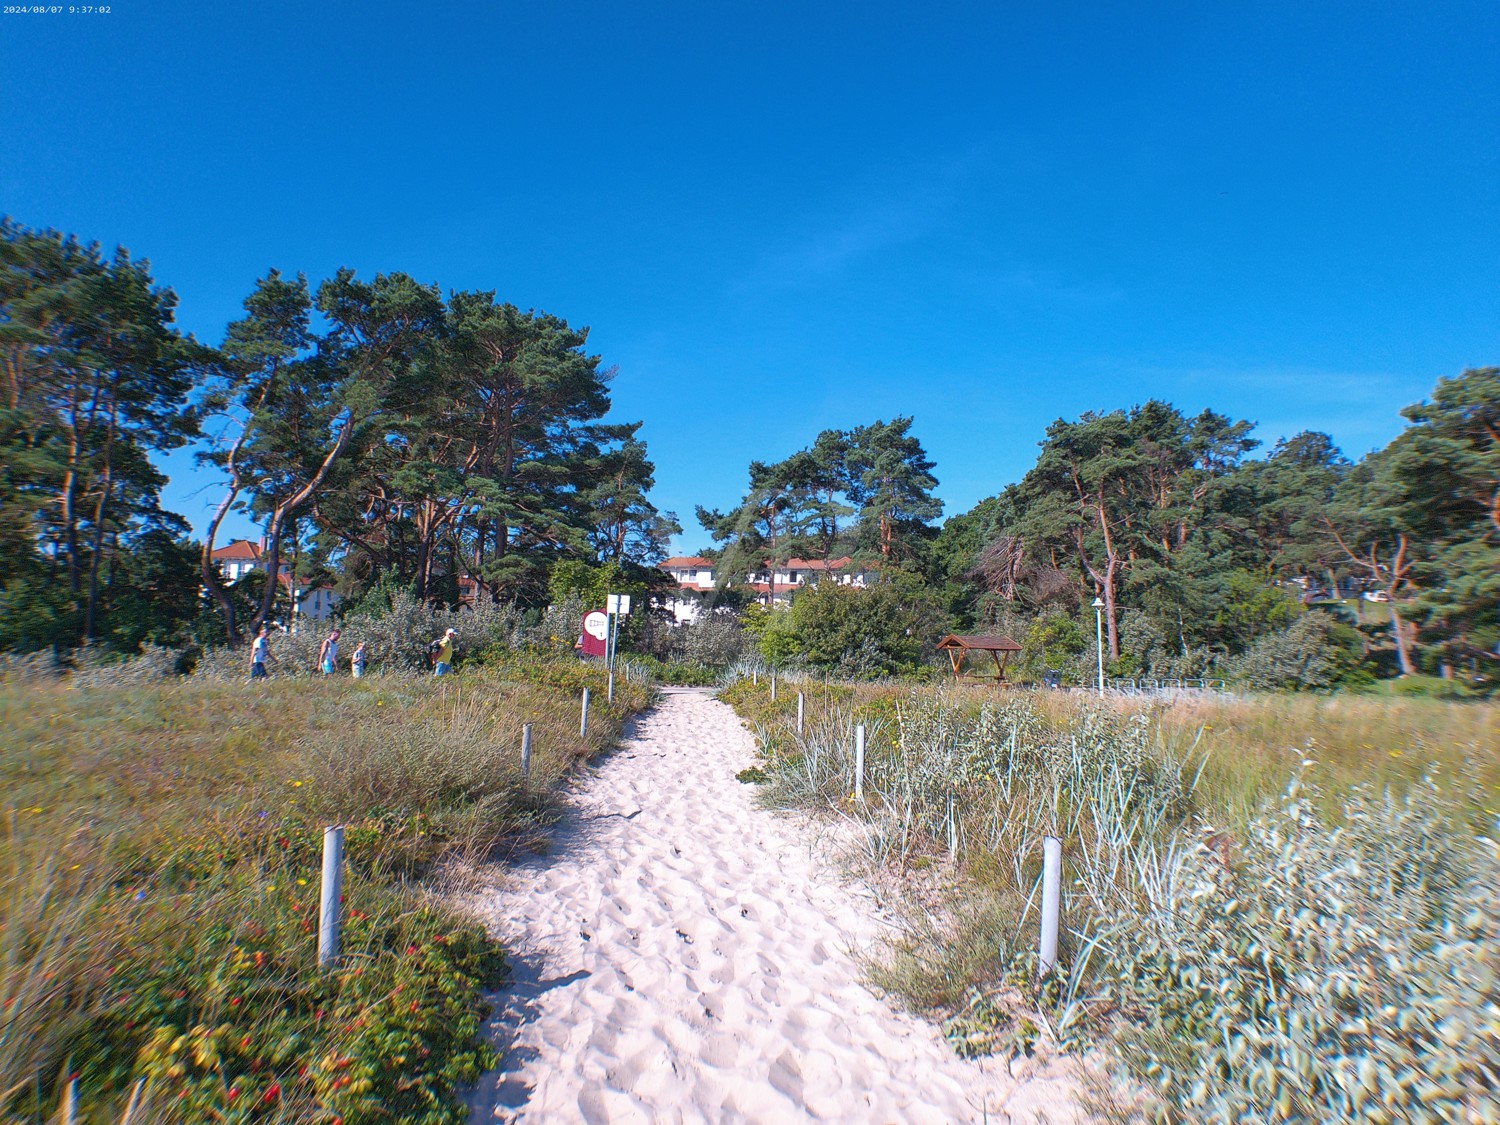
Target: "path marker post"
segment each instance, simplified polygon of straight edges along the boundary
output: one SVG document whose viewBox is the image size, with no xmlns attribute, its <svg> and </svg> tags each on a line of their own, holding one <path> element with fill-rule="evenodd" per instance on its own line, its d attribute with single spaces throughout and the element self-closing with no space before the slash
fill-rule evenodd
<svg viewBox="0 0 1500 1125">
<path fill-rule="evenodd" d="M 777 676 L 773 670 L 770 681 L 770 702 L 775 703 L 777 699 Z"/>
<path fill-rule="evenodd" d="M 612 704 L 614 693 L 614 674 L 612 670 L 608 676 L 607 702 Z"/>
<path fill-rule="evenodd" d="M 590 693 L 589 689 L 585 687 L 582 692 L 580 730 L 580 737 L 586 736 Z"/>
<path fill-rule="evenodd" d="M 532 751 L 532 737 L 533 725 L 528 723 L 523 725 L 521 747 L 521 780 L 524 788 L 528 780 Z"/>
<path fill-rule="evenodd" d="M 797 697 L 796 731 L 799 736 L 803 735 L 804 723 L 804 697 L 803 693 L 799 691 Z"/>
<path fill-rule="evenodd" d="M 855 731 L 855 774 L 854 797 L 858 800 L 863 800 L 863 790 L 866 738 L 866 729 L 864 724 L 857 724 Z"/>
<path fill-rule="evenodd" d="M 325 827 L 319 919 L 318 967 L 331 969 L 339 958 L 342 895 L 344 830 L 342 826 Z"/>
<path fill-rule="evenodd" d="M 1058 837 L 1048 836 L 1043 839 L 1044 860 L 1042 894 L 1042 906 L 1039 957 L 1039 975 L 1045 976 L 1056 965 L 1060 914 L 1061 843 Z"/>
</svg>

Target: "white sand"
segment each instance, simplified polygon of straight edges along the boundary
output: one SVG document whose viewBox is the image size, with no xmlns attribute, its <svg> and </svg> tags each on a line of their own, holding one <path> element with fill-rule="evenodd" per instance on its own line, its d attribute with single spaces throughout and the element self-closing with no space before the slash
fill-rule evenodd
<svg viewBox="0 0 1500 1125">
<path fill-rule="evenodd" d="M 1003 1060 L 964 1061 L 953 1055 L 933 1025 L 894 1009 L 867 990 L 850 950 L 871 949 L 882 929 L 871 902 L 811 858 L 806 823 L 756 808 L 754 789 L 733 776 L 755 760 L 755 743 L 728 707 L 701 690 L 670 690 L 624 745 L 574 786 L 551 853 L 523 863 L 479 908 L 513 951 L 515 980 L 491 1029 L 505 1058 L 474 1094 L 474 1121 L 533 1122 L 1066 1122 L 1082 1120 L 1060 1067 L 1012 1078 Z"/>
</svg>

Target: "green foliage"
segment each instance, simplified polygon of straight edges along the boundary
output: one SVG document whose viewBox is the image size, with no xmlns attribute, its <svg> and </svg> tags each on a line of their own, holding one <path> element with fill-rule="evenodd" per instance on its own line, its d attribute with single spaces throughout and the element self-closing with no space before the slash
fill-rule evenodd
<svg viewBox="0 0 1500 1125">
<path fill-rule="evenodd" d="M 1213 623 L 1216 635 L 1232 649 L 1241 649 L 1264 635 L 1288 627 L 1301 613 L 1300 602 L 1291 592 L 1260 575 L 1241 569 L 1228 571 L 1221 581 Z"/>
<path fill-rule="evenodd" d="M 838 550 L 868 555 L 878 551 L 887 565 L 917 563 L 929 533 L 928 524 L 942 513 L 942 504 L 931 494 L 938 481 L 930 474 L 934 466 L 911 431 L 911 417 L 898 417 L 889 422 L 879 421 L 847 431 L 822 431 L 811 446 L 778 463 L 752 462 L 749 469 L 749 490 L 739 506 L 727 512 L 697 508 L 698 520 L 716 541 L 727 544 L 717 564 L 724 575 L 733 576 L 760 570 L 768 562 L 783 562 L 797 555 L 828 562 Z M 839 522 L 857 513 L 859 519 L 851 525 Z"/>
<path fill-rule="evenodd" d="M 1116 1038 L 1131 1073 L 1157 1093 L 1160 1120 L 1309 1122 L 1337 1120 L 1435 1122 L 1470 1118 L 1496 1086 L 1500 1036 L 1491 1017 L 1500 1005 L 1500 858 L 1493 843 L 1454 831 L 1433 791 L 1397 799 L 1360 787 L 1349 793 L 1335 829 L 1321 822 L 1301 781 L 1292 783 L 1283 802 L 1256 817 L 1226 854 L 1202 843 L 1142 857 L 1136 909 L 1120 912 L 1117 897 L 1096 918 L 1088 943 L 1098 949 L 1099 995 L 1130 1013 Z"/>
<path fill-rule="evenodd" d="M 1351 699 L 1272 699 L 1183 703 L 1140 710 L 1054 694 L 979 703 L 954 693 L 861 687 L 811 711 L 800 739 L 760 689 L 741 681 L 721 694 L 755 722 L 767 760 L 770 803 L 836 809 L 860 827 L 852 837 L 888 875 L 947 863 L 943 882 L 957 889 L 936 912 L 927 893 L 873 973 L 875 982 L 919 1007 L 948 1009 L 945 1033 L 960 1054 L 1027 1053 L 1041 1041 L 1069 1050 L 1106 1040 L 1154 1119 L 1168 1121 L 1484 1120 L 1500 1041 L 1492 1015 L 1500 1008 L 1500 850 L 1457 816 L 1464 801 L 1487 802 L 1481 823 L 1492 827 L 1496 770 L 1493 708 Z M 1037 981 L 1035 901 L 1042 836 L 1064 839 L 1064 937 L 1057 971 Z M 1286 796 L 1233 815 L 1229 775 L 1286 771 L 1265 749 L 1314 737 L 1331 763 L 1305 761 Z M 871 723 L 862 801 L 851 800 L 855 717 Z M 1444 786 L 1402 772 L 1416 748 L 1451 780 Z M 1337 794 L 1315 790 L 1312 774 L 1369 780 Z"/>
<path fill-rule="evenodd" d="M 787 610 L 770 612 L 758 639 L 762 655 L 773 664 L 799 663 L 835 670 L 839 675 L 863 678 L 919 671 L 937 638 L 941 612 L 933 596 L 915 579 L 900 575 L 865 588 L 823 581 L 799 593 Z"/>
<path fill-rule="evenodd" d="M 711 667 L 722 668 L 740 659 L 746 648 L 746 638 L 750 631 L 743 623 L 744 617 L 739 620 L 724 614 L 704 613 L 699 619 L 678 628 L 673 649 L 684 662 Z M 751 619 L 766 620 L 761 606 L 756 604 L 746 608 L 745 614 Z"/>
<path fill-rule="evenodd" d="M 1075 616 L 1055 610 L 1036 617 L 1022 639 L 1023 651 L 1020 658 L 1021 667 L 1034 679 L 1038 680 L 1047 669 L 1075 669 L 1083 655 L 1092 651 L 1092 636 Z"/>
<path fill-rule="evenodd" d="M 165 477 L 151 464 L 150 455 L 179 448 L 199 434 L 199 410 L 188 402 L 213 365 L 213 357 L 175 328 L 175 294 L 157 286 L 146 264 L 121 247 L 112 255 L 54 231 L 38 231 L 0 218 L 0 370 L 4 371 L 0 413 L 0 587 L 14 620 L 0 636 L 0 644 L 73 647 L 83 640 L 105 641 L 117 632 L 129 651 L 154 622 L 158 638 L 176 630 L 195 615 L 195 606 L 183 612 L 183 596 L 157 582 L 175 566 L 171 545 L 187 525 L 158 506 Z"/>
<path fill-rule="evenodd" d="M 1357 633 L 1320 610 L 1301 614 L 1290 626 L 1262 636 L 1242 655 L 1225 665 L 1224 673 L 1230 679 L 1257 690 L 1290 690 L 1327 689 L 1337 684 L 1354 682 L 1359 657 Z"/>
<path fill-rule="evenodd" d="M 496 1062 L 481 1033 L 485 992 L 497 986 L 506 962 L 484 931 L 416 883 L 449 862 L 487 859 L 500 841 L 535 831 L 551 786 L 572 763 L 615 738 L 626 713 L 646 705 L 646 689 L 618 682 L 613 706 L 604 701 L 598 669 L 530 657 L 448 682 L 394 675 L 244 685 L 164 676 L 159 652 L 146 662 L 91 664 L 68 677 L 10 672 L 0 688 L 0 721 L 14 735 L 0 761 L 6 800 L 0 825 L 0 1031 L 0 1114 L 21 1122 L 53 1119 L 60 1075 L 76 1072 L 87 1120 L 117 1120 L 130 1090 L 143 1079 L 146 1120 L 459 1122 L 467 1118 L 455 1092 Z M 345 925 L 341 966 L 325 972 L 314 965 L 322 825 L 346 825 Z M 515 752 L 523 721 L 535 725 L 530 787 L 519 785 Z M 596 690 L 588 737 L 578 736 L 576 689 L 583 682 Z"/>
</svg>

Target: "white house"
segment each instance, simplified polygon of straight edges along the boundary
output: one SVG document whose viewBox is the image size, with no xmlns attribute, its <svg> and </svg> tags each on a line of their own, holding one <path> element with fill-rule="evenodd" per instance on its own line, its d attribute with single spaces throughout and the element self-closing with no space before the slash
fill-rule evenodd
<svg viewBox="0 0 1500 1125">
<path fill-rule="evenodd" d="M 853 567 L 851 558 L 845 557 L 825 561 L 793 558 L 774 566 L 768 562 L 760 569 L 745 576 L 741 584 L 753 591 L 761 603 L 787 604 L 798 590 L 823 579 L 863 589 L 874 579 L 873 571 Z M 715 590 L 715 574 L 712 560 L 694 556 L 670 558 L 658 565 L 678 582 L 678 594 L 667 603 L 678 623 L 697 620 L 707 596 Z"/>
<path fill-rule="evenodd" d="M 289 573 L 284 572 L 278 577 L 283 589 L 287 590 L 294 602 L 294 620 L 305 619 L 315 621 L 328 620 L 341 600 L 340 596 L 329 585 L 315 584 L 299 580 L 294 583 Z"/>
<path fill-rule="evenodd" d="M 262 558 L 264 549 L 262 545 L 243 539 L 238 539 L 214 550 L 211 555 L 212 561 L 217 564 L 226 582 L 232 584 L 251 571 L 263 566 Z"/>
</svg>

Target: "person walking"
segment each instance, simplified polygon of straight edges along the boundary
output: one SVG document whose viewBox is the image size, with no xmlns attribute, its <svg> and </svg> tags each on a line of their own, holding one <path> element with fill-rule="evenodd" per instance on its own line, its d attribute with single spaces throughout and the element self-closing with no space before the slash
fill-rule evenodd
<svg viewBox="0 0 1500 1125">
<path fill-rule="evenodd" d="M 361 678 L 364 674 L 366 659 L 366 644 L 362 640 L 357 646 L 351 657 L 351 673 L 354 678 Z"/>
<path fill-rule="evenodd" d="M 334 628 L 321 644 L 319 655 L 319 664 L 321 671 L 324 675 L 330 675 L 335 673 L 338 648 L 338 642 L 340 635 L 339 629 Z"/>
<path fill-rule="evenodd" d="M 250 680 L 254 680 L 268 678 L 267 663 L 270 659 L 268 628 L 263 624 L 252 642 L 250 656 Z"/>
<path fill-rule="evenodd" d="M 453 654 L 454 640 L 457 634 L 455 628 L 449 627 L 441 637 L 436 639 L 432 644 L 431 649 L 435 657 L 434 666 L 434 674 L 440 676 L 448 674 L 451 670 Z"/>
</svg>

